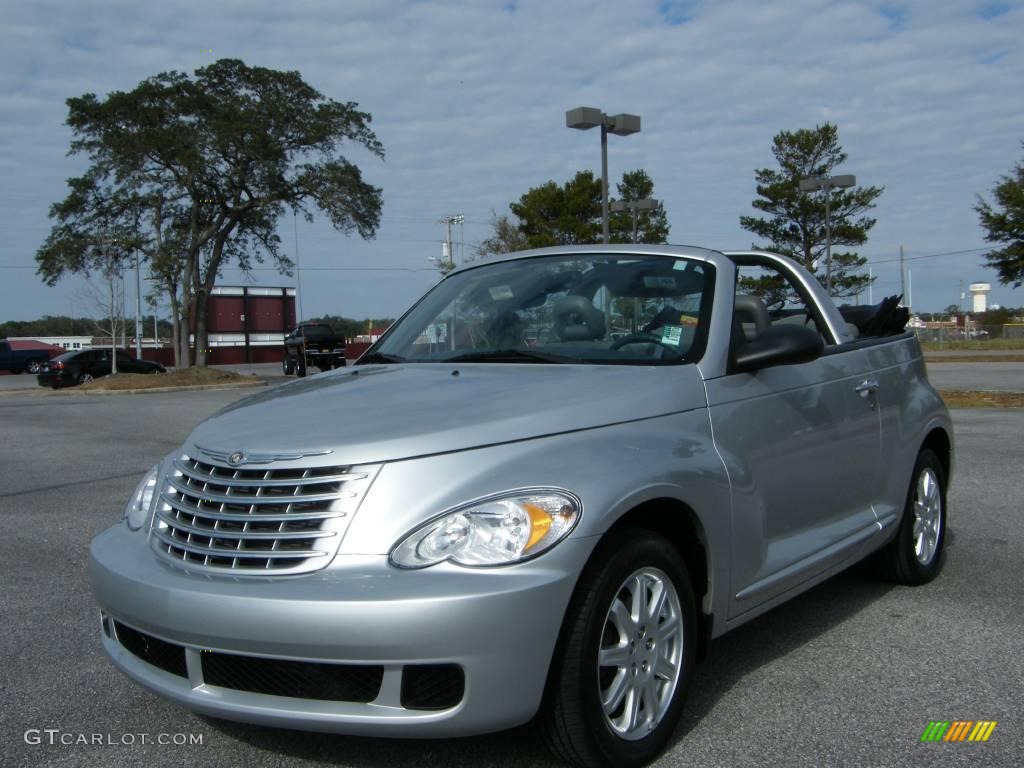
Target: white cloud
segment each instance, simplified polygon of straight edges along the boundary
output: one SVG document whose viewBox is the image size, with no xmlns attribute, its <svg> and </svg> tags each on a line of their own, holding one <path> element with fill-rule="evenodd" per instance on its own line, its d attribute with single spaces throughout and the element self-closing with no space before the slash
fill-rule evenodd
<svg viewBox="0 0 1024 768">
<path fill-rule="evenodd" d="M 251 64 L 301 71 L 306 81 L 334 99 L 359 101 L 388 150 L 385 163 L 354 151 L 368 179 L 384 188 L 385 213 L 378 239 L 369 243 L 340 237 L 322 222 L 298 226 L 303 266 L 388 266 L 422 270 L 440 250 L 440 215 L 464 212 L 467 240 L 484 238 L 491 208 L 501 212 L 526 189 L 551 179 L 562 182 L 580 168 L 598 169 L 598 136 L 564 129 L 564 110 L 582 104 L 643 115 L 643 133 L 610 140 L 611 176 L 642 166 L 651 173 L 669 212 L 673 241 L 727 248 L 751 243 L 737 219 L 751 210 L 754 168 L 771 164 L 770 142 L 774 133 L 834 120 L 850 158 L 847 168 L 864 183 L 886 186 L 865 256 L 890 259 L 903 243 L 911 255 L 983 246 L 972 204 L 1022 157 L 1020 122 L 1024 9 L 1017 2 L 989 20 L 990 6 L 966 2 L 827 2 L 823 0 L 599 3 L 578 0 L 501 2 L 236 2 L 216 4 L 192 0 L 163 4 L 28 4 L 9 10 L 0 38 L 8 62 L 0 73 L 1 225 L 0 264 L 27 264 L 47 231 L 46 208 L 64 194 L 63 180 L 81 169 L 81 159 L 66 158 L 65 97 L 126 88 L 161 70 L 193 68 L 217 57 L 239 57 Z M 311 272 L 303 282 L 306 313 L 397 314 L 433 281 L 433 272 Z M 995 278 L 973 256 L 916 263 L 915 304 L 936 309 L 956 300 L 958 279 Z M 67 288 L 46 289 L 29 270 L 0 270 L 0 317 L 25 317 L 61 312 Z M 893 264 L 878 264 L 882 291 L 899 285 Z M 1020 293 L 997 287 L 993 301 L 1024 305 Z M 260 271 L 260 282 L 288 282 L 272 272 Z M 291 222 L 281 224 L 286 245 L 294 243 Z"/>
</svg>

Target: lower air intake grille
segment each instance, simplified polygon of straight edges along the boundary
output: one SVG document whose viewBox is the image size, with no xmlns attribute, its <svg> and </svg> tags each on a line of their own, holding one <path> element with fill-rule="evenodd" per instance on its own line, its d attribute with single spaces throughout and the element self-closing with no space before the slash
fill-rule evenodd
<svg viewBox="0 0 1024 768">
<path fill-rule="evenodd" d="M 372 665 L 348 665 L 290 661 L 241 656 L 216 652 L 201 652 L 201 658 L 205 684 L 232 689 L 293 698 L 366 703 L 375 700 L 379 692 L 383 676 L 383 667 Z"/>
<path fill-rule="evenodd" d="M 436 710 L 448 709 L 455 706 L 463 699 L 465 681 L 462 668 L 453 664 L 442 664 L 438 665 L 406 665 L 403 670 L 401 694 L 401 704 L 406 709 Z"/>
<path fill-rule="evenodd" d="M 117 640 L 128 651 L 146 663 L 178 676 L 187 677 L 186 661 L 184 648 L 142 633 L 127 626 L 115 621 L 114 624 Z"/>
</svg>

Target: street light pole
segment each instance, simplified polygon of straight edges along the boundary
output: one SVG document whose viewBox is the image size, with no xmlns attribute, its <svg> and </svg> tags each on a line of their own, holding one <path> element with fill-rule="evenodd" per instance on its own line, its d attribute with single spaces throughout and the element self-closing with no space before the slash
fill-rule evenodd
<svg viewBox="0 0 1024 768">
<path fill-rule="evenodd" d="M 135 330 L 136 342 L 135 346 L 136 352 L 136 358 L 142 359 L 142 337 L 143 333 L 142 326 L 141 301 L 141 288 L 140 265 L 138 250 L 136 247 L 135 254 L 136 288 L 136 307 Z"/>
<path fill-rule="evenodd" d="M 611 212 L 621 212 L 627 210 L 631 211 L 632 217 L 632 241 L 634 244 L 638 242 L 638 215 L 640 210 L 650 210 L 657 207 L 658 201 L 652 198 L 643 198 L 643 199 L 632 201 L 616 201 L 610 205 Z"/>
<path fill-rule="evenodd" d="M 641 128 L 641 118 L 636 115 L 622 113 L 612 116 L 607 115 L 599 109 L 590 107 L 580 107 L 566 111 L 566 127 L 584 130 L 596 127 L 601 127 L 602 202 L 602 241 L 606 244 L 610 243 L 609 222 L 607 151 L 607 137 L 608 133 L 624 136 L 640 132 Z"/>
<path fill-rule="evenodd" d="M 601 131 L 601 149 L 602 171 L 602 242 L 608 245 L 610 241 L 609 220 L 608 168 L 607 157 L 607 136 L 608 132 L 607 125 L 602 120 Z"/>
<path fill-rule="evenodd" d="M 846 188 L 854 186 L 856 182 L 855 176 L 851 174 L 833 176 L 816 176 L 799 180 L 799 190 L 807 192 L 822 190 L 825 196 L 826 242 L 826 291 L 831 298 L 832 292 L 831 242 L 832 238 L 830 209 L 831 191 L 837 188 Z"/>
</svg>

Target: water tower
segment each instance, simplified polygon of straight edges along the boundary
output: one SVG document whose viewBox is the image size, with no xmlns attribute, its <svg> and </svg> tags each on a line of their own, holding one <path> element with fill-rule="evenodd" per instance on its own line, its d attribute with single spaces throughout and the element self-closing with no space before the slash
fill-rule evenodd
<svg viewBox="0 0 1024 768">
<path fill-rule="evenodd" d="M 991 290 L 991 284 L 983 282 L 977 282 L 969 284 L 969 290 L 972 297 L 972 313 L 977 314 L 986 312 L 987 308 L 987 296 Z"/>
</svg>

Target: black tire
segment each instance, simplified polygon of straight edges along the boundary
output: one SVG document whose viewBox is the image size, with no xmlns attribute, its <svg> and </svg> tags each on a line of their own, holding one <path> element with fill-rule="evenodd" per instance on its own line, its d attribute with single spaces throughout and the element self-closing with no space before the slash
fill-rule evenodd
<svg viewBox="0 0 1024 768">
<path fill-rule="evenodd" d="M 943 551 L 947 515 L 946 500 L 946 478 L 942 463 L 932 450 L 925 448 L 919 454 L 912 473 L 899 530 L 896 537 L 878 554 L 883 575 L 891 581 L 906 585 L 920 585 L 929 582 L 937 576 L 944 562 Z M 931 508 L 930 503 L 918 504 L 923 493 L 926 502 L 938 501 L 938 517 L 936 525 L 922 525 L 919 519 L 919 509 L 923 514 L 924 519 L 934 520 L 934 515 L 923 511 Z M 929 483 L 934 483 L 934 492 L 930 497 L 924 487 Z M 918 532 L 914 529 L 920 526 L 924 533 L 922 542 L 918 542 Z M 927 547 L 930 534 L 934 535 L 934 547 Z"/>
<path fill-rule="evenodd" d="M 650 762 L 664 749 L 680 717 L 696 657 L 697 636 L 695 603 L 690 578 L 679 552 L 666 538 L 646 530 L 621 530 L 592 557 L 579 580 L 565 618 L 537 725 L 548 748 L 560 759 L 585 768 L 636 768 Z M 652 729 L 645 735 L 634 735 L 632 740 L 614 731 L 615 711 L 624 713 L 631 693 L 624 694 L 620 708 L 606 715 L 601 702 L 602 687 L 611 692 L 618 674 L 612 666 L 599 666 L 599 649 L 608 642 L 622 642 L 622 632 L 617 641 L 610 614 L 613 601 L 630 598 L 626 582 L 640 572 L 659 574 L 670 581 L 678 601 L 682 641 L 674 689 L 669 686 L 661 719 L 638 730 Z M 645 627 L 625 650 L 634 668 L 654 652 L 637 645 Z M 629 666 L 622 668 L 626 682 L 630 680 Z M 658 633 L 652 627 L 649 644 Z M 660 645 L 667 650 L 670 640 Z"/>
<path fill-rule="evenodd" d="M 305 359 L 304 355 L 301 355 L 296 358 L 295 372 L 297 377 L 305 377 L 307 374 L 307 368 Z"/>
<path fill-rule="evenodd" d="M 38 374 L 41 368 L 41 361 L 34 360 L 28 364 L 27 371 L 31 374 Z"/>
<path fill-rule="evenodd" d="M 283 369 L 283 373 L 285 376 L 289 376 L 293 374 L 295 370 L 295 367 L 293 359 L 289 357 L 284 357 L 282 363 Z"/>
<path fill-rule="evenodd" d="M 76 377 L 76 381 L 78 385 L 84 384 L 95 380 L 92 374 L 88 372 L 82 372 Z"/>
</svg>

